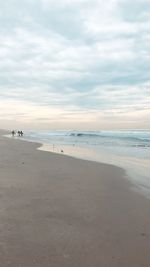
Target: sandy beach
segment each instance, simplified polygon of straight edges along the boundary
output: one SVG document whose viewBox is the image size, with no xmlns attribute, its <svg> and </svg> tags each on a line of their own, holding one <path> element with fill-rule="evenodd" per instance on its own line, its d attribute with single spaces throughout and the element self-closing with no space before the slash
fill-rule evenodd
<svg viewBox="0 0 150 267">
<path fill-rule="evenodd" d="M 4 131 L 0 131 L 0 267 L 110 267 L 150 267 L 150 200 L 141 195 L 131 188 L 134 186 L 125 178 L 126 174 L 123 169 L 110 165 L 87 161 L 43 151 L 37 150 L 39 144 L 3 137 Z"/>
</svg>

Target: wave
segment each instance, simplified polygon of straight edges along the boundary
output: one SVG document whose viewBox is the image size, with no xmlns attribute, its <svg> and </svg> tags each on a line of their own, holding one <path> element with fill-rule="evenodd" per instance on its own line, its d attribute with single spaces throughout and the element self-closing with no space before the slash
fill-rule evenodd
<svg viewBox="0 0 150 267">
<path fill-rule="evenodd" d="M 35 140 L 37 139 L 44 142 L 55 142 L 71 144 L 72 143 L 86 144 L 93 145 L 97 144 L 98 145 L 104 145 L 109 146 L 107 145 L 118 146 L 133 146 L 141 148 L 143 147 L 148 148 L 150 147 L 150 131 L 87 131 L 69 130 L 63 131 L 55 130 L 57 131 L 52 130 L 54 131 L 37 131 L 39 132 L 31 131 L 28 135 L 30 139 Z"/>
<path fill-rule="evenodd" d="M 145 136 L 143 134 L 143 136 L 139 133 L 135 132 L 133 136 L 133 133 L 117 132 L 95 132 L 97 133 L 91 132 L 72 132 L 68 135 L 70 136 L 77 137 L 85 137 L 90 138 L 94 137 L 99 138 L 109 138 L 125 140 L 134 141 L 150 142 L 150 133 Z"/>
<path fill-rule="evenodd" d="M 135 144 L 137 145 L 132 145 L 132 147 L 138 147 L 141 148 L 139 147 L 143 148 L 141 147 L 145 148 L 149 148 L 150 146 L 149 144 Z"/>
<path fill-rule="evenodd" d="M 89 133 L 71 133 L 70 136 L 84 137 L 100 137 L 100 135 L 99 134 Z"/>
</svg>

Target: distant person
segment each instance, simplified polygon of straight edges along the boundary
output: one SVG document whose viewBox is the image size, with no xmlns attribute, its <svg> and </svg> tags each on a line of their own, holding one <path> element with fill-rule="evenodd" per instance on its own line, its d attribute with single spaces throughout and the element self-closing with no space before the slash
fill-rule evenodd
<svg viewBox="0 0 150 267">
<path fill-rule="evenodd" d="M 21 129 L 20 134 L 22 137 L 23 135 L 23 131 Z"/>
<path fill-rule="evenodd" d="M 13 137 L 14 137 L 15 133 L 14 129 L 12 132 L 11 132 Z"/>
</svg>

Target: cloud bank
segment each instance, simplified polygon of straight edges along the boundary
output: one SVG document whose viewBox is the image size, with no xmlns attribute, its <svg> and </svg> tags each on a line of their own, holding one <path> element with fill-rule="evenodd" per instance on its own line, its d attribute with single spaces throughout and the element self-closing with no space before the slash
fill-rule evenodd
<svg viewBox="0 0 150 267">
<path fill-rule="evenodd" d="M 13 125 L 22 125 L 29 128 L 83 128 L 90 129 L 133 128 L 150 128 L 150 52 L 150 16 L 150 2 L 146 0 L 122 0 L 69 0 L 61 0 L 57 1 L 51 0 L 7 0 L 0 3 L 0 124 L 6 128 Z"/>
</svg>

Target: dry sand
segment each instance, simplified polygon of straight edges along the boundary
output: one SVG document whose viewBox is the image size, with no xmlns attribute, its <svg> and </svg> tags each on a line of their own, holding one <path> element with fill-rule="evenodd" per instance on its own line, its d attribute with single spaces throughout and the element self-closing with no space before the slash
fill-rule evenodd
<svg viewBox="0 0 150 267">
<path fill-rule="evenodd" d="M 37 150 L 38 144 L 10 139 L 0 136 L 0 267 L 82 267 L 150 267 L 150 201 L 143 196 L 133 191 L 130 182 L 124 178 L 125 174 L 123 170 L 114 166 L 86 161 L 65 156 Z"/>
</svg>

